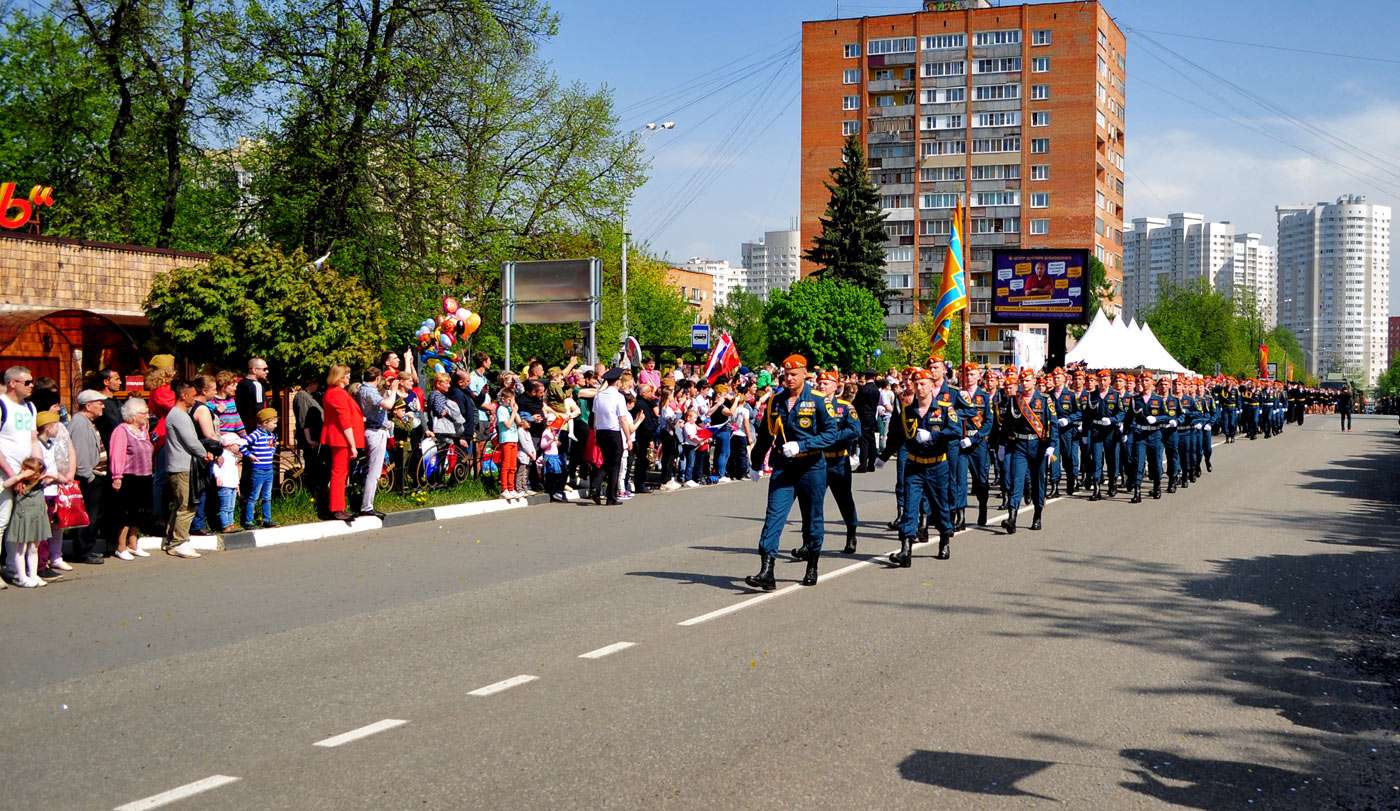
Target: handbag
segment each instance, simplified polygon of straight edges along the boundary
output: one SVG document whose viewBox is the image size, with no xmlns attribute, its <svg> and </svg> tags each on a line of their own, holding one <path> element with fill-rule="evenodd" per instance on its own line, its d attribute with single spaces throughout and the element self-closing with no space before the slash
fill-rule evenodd
<svg viewBox="0 0 1400 811">
<path fill-rule="evenodd" d="M 85 527 L 91 522 L 85 507 L 85 503 L 79 485 L 75 482 L 69 482 L 58 485 L 58 493 L 55 505 L 55 518 L 60 529 L 68 529 Z"/>
</svg>

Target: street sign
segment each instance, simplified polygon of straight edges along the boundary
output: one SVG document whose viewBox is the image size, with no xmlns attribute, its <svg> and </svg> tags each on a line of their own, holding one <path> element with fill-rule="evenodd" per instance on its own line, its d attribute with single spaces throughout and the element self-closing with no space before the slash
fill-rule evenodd
<svg viewBox="0 0 1400 811">
<path fill-rule="evenodd" d="M 710 328 L 708 324 L 696 324 L 692 326 L 691 337 L 691 349 L 698 351 L 708 350 L 710 347 Z"/>
</svg>

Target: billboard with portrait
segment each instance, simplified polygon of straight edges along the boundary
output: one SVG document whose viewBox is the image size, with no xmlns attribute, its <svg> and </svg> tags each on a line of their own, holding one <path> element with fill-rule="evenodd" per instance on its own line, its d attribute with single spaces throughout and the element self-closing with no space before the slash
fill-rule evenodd
<svg viewBox="0 0 1400 811">
<path fill-rule="evenodd" d="M 1088 323 L 1089 280 L 1088 249 L 994 249 L 992 257 L 993 285 L 990 320 L 995 323 Z"/>
</svg>

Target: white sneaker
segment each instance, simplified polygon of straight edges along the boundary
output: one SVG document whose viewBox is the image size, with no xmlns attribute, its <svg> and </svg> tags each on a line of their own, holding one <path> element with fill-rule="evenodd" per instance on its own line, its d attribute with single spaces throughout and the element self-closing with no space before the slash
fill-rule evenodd
<svg viewBox="0 0 1400 811">
<path fill-rule="evenodd" d="M 718 479 L 716 483 L 728 483 L 734 481 L 727 476 L 723 476 Z"/>
<path fill-rule="evenodd" d="M 188 541 L 167 550 L 167 554 L 178 557 L 192 559 L 201 557 L 201 554 L 192 547 Z"/>
<path fill-rule="evenodd" d="M 129 550 L 132 555 L 139 558 L 147 558 L 151 556 L 150 553 L 143 550 L 138 547 L 131 550 Z"/>
<path fill-rule="evenodd" d="M 43 587 L 47 585 L 46 581 L 36 575 L 31 575 L 25 583 L 25 587 L 32 588 Z"/>
<path fill-rule="evenodd" d="M 700 486 L 699 483 L 693 480 L 685 482 L 682 486 L 686 488 L 695 488 Z"/>
<path fill-rule="evenodd" d="M 125 550 L 117 551 L 114 556 L 119 559 L 125 561 L 131 561 L 135 559 L 135 556 L 130 552 Z"/>
<path fill-rule="evenodd" d="M 670 479 L 660 488 L 665 491 L 672 491 L 680 489 L 681 485 L 676 479 Z"/>
<path fill-rule="evenodd" d="M 50 563 L 50 567 L 62 571 L 72 571 L 73 567 L 61 558 Z"/>
</svg>

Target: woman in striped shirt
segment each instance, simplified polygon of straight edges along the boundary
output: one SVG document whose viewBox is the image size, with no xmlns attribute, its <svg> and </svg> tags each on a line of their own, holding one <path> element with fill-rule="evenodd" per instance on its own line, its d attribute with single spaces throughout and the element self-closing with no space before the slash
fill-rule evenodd
<svg viewBox="0 0 1400 811">
<path fill-rule="evenodd" d="M 217 419 L 217 434 L 232 433 L 245 439 L 248 431 L 237 409 L 235 395 L 240 377 L 234 373 L 226 370 L 218 373 L 215 378 L 217 389 L 215 397 L 210 399 L 210 404 L 213 408 Z"/>
</svg>

